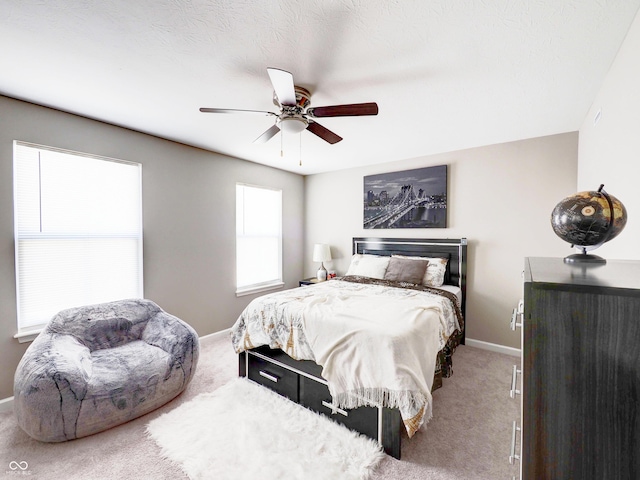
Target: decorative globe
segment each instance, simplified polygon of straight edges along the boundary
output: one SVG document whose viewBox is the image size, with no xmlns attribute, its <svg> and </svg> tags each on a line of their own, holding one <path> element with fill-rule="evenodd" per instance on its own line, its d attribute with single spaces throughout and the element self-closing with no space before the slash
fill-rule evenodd
<svg viewBox="0 0 640 480">
<path fill-rule="evenodd" d="M 627 213 L 623 204 L 615 197 L 603 191 L 601 186 L 598 191 L 586 191 L 577 193 L 566 198 L 559 202 L 553 210 L 551 216 L 551 224 L 556 235 L 573 246 L 581 249 L 585 252 L 596 248 L 616 237 L 625 227 L 627 219 Z"/>
</svg>

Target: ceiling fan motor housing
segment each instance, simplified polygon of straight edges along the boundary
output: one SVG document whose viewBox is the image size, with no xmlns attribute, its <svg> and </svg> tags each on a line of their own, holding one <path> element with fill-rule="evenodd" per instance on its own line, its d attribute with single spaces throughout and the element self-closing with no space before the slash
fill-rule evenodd
<svg viewBox="0 0 640 480">
<path fill-rule="evenodd" d="M 311 93 L 306 89 L 302 87 L 298 86 L 294 86 L 295 95 L 296 99 L 296 106 L 302 110 L 308 107 L 310 101 Z M 278 99 L 276 92 L 274 91 L 273 97 L 273 101 L 274 105 L 280 107 L 281 105 Z"/>
<path fill-rule="evenodd" d="M 282 110 L 276 123 L 283 132 L 295 134 L 299 133 L 306 129 L 309 123 L 304 114 L 304 109 L 310 104 L 310 93 L 307 89 L 298 86 L 294 86 L 296 101 L 296 105 L 281 105 L 278 100 L 276 93 L 274 92 L 273 101 L 275 105 L 280 106 Z"/>
</svg>

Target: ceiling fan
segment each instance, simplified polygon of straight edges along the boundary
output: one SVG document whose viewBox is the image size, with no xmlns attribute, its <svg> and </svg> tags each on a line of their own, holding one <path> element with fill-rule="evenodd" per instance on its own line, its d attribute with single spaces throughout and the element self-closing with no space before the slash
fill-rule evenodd
<svg viewBox="0 0 640 480">
<path fill-rule="evenodd" d="M 280 108 L 280 112 L 214 108 L 199 108 L 200 112 L 209 113 L 222 113 L 226 114 L 241 113 L 259 114 L 276 117 L 274 125 L 268 129 L 253 142 L 256 143 L 265 143 L 280 131 L 291 133 L 299 133 L 306 129 L 332 145 L 341 141 L 341 137 L 315 121 L 315 118 L 378 115 L 378 107 L 375 102 L 316 107 L 309 107 L 311 94 L 307 89 L 295 85 L 292 73 L 276 68 L 266 68 L 274 88 L 274 104 Z"/>
</svg>

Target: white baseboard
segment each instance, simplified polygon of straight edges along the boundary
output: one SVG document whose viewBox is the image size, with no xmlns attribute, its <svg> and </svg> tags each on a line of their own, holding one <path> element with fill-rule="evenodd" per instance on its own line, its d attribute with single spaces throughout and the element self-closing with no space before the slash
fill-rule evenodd
<svg viewBox="0 0 640 480">
<path fill-rule="evenodd" d="M 465 343 L 468 347 L 469 346 L 482 349 L 504 354 L 519 357 L 521 356 L 521 349 L 514 348 L 492 343 L 466 338 Z"/>
<path fill-rule="evenodd" d="M 0 413 L 3 413 L 13 411 L 13 403 L 14 397 L 10 397 L 5 399 L 0 400 Z"/>
<path fill-rule="evenodd" d="M 200 337 L 200 340 L 214 338 L 224 336 L 228 336 L 230 331 L 231 331 L 231 327 L 217 332 Z"/>
</svg>

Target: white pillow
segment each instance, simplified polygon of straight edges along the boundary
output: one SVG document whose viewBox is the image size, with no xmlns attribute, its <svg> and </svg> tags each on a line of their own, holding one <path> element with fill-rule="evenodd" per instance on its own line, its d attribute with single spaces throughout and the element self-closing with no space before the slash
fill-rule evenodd
<svg viewBox="0 0 640 480">
<path fill-rule="evenodd" d="M 363 254 L 354 254 L 347 272 L 346 275 L 355 275 L 379 279 L 384 279 L 385 274 L 390 260 L 390 256 L 382 256 Z"/>
<path fill-rule="evenodd" d="M 448 262 L 448 258 L 432 257 L 411 257 L 399 255 L 394 255 L 392 256 L 403 258 L 428 260 L 428 265 L 424 276 L 422 282 L 423 285 L 437 288 L 443 285 L 446 271 L 446 267 Z"/>
</svg>

